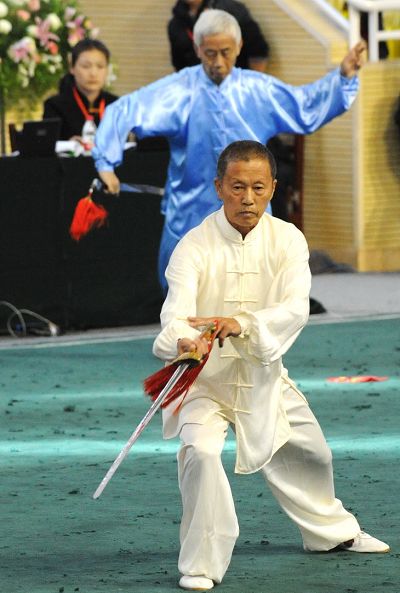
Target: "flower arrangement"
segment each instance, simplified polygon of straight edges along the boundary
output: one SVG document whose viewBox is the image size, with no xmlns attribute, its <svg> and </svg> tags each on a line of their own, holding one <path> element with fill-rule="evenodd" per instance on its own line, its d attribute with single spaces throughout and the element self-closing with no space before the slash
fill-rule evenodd
<svg viewBox="0 0 400 593">
<path fill-rule="evenodd" d="M 88 18 L 80 13 L 76 0 L 0 0 L 0 88 L 3 94 L 3 107 L 21 101 L 31 105 L 41 99 L 48 90 L 55 88 L 63 73 L 68 70 L 68 56 L 73 46 L 85 37 L 96 37 L 98 33 Z"/>
</svg>

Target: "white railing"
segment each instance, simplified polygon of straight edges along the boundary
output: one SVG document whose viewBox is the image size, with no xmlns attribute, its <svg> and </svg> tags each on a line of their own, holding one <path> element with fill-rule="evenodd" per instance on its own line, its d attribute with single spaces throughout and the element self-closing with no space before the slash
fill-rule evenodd
<svg viewBox="0 0 400 593">
<path fill-rule="evenodd" d="M 349 24 L 349 20 L 347 19 L 335 8 L 326 0 L 310 0 L 320 11 L 322 13 L 328 17 L 339 29 L 343 31 L 348 35 L 350 28 Z"/>
<path fill-rule="evenodd" d="M 379 12 L 400 10 L 400 0 L 348 0 L 349 12 L 349 20 L 343 17 L 341 13 L 325 0 L 311 0 L 336 26 L 346 33 L 351 48 L 360 38 L 360 11 L 368 13 L 368 38 L 369 60 L 373 62 L 379 61 L 379 41 L 400 40 L 400 29 L 383 31 L 379 30 Z"/>
<path fill-rule="evenodd" d="M 349 41 L 351 46 L 359 39 L 360 23 L 360 11 L 368 12 L 368 32 L 369 60 L 375 62 L 379 60 L 379 42 L 389 40 L 400 40 L 400 30 L 380 31 L 379 28 L 378 18 L 379 12 L 391 10 L 400 10 L 400 0 L 348 0 L 349 10 L 349 20 L 350 24 Z"/>
</svg>

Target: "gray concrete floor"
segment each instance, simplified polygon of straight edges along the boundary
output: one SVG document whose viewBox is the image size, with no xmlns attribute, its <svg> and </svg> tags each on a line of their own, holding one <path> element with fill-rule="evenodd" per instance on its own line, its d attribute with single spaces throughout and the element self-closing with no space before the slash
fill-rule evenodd
<svg viewBox="0 0 400 593">
<path fill-rule="evenodd" d="M 326 322 L 343 321 L 358 318 L 369 318 L 379 316 L 400 316 L 400 272 L 394 273 L 336 273 L 313 275 L 311 296 L 323 304 L 327 311 L 327 313 L 311 316 L 310 322 Z"/>
</svg>

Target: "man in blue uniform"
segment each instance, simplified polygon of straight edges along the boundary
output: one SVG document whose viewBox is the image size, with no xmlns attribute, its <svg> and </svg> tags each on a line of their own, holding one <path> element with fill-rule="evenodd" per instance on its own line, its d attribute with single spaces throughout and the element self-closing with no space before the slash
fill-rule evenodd
<svg viewBox="0 0 400 593">
<path fill-rule="evenodd" d="M 99 174 L 111 193 L 119 193 L 119 181 L 113 170 L 123 160 L 123 146 L 130 130 L 140 139 L 147 136 L 165 136 L 169 142 L 171 155 L 164 198 L 161 206 L 165 219 L 159 254 L 159 275 L 163 290 L 168 289 L 164 273 L 174 247 L 187 231 L 196 226 L 209 214 L 219 209 L 220 203 L 213 187 L 218 156 L 231 141 L 247 139 L 264 143 L 279 133 L 310 134 L 349 108 L 356 95 L 358 87 L 357 71 L 361 66 L 361 55 L 365 48 L 365 42 L 359 42 L 345 57 L 339 67 L 314 83 L 296 87 L 284 83 L 266 74 L 234 67 L 242 45 L 240 28 L 235 18 L 222 10 L 207 10 L 201 14 L 194 28 L 194 42 L 201 64 L 181 70 L 123 97 L 108 107 L 98 131 L 93 154 Z"/>
</svg>

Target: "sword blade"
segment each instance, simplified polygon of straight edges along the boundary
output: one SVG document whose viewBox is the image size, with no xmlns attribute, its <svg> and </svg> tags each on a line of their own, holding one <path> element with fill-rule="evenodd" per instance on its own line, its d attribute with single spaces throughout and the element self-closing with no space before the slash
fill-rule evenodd
<svg viewBox="0 0 400 593">
<path fill-rule="evenodd" d="M 120 182 L 120 191 L 127 193 L 140 193 L 151 194 L 160 196 L 164 196 L 164 188 L 147 184 L 134 183 L 130 183 Z M 102 192 L 106 193 L 107 187 L 100 179 L 96 178 L 92 181 L 89 192 L 92 193 L 95 191 L 98 192 Z M 108 195 L 114 195 L 113 193 Z"/>
<path fill-rule="evenodd" d="M 139 424 L 110 467 L 103 479 L 94 493 L 92 498 L 97 499 L 101 494 L 122 462 L 128 454 L 131 448 L 150 421 L 163 402 L 187 369 L 191 366 L 189 362 L 184 364 L 179 365 L 157 398 L 153 403 Z"/>
<path fill-rule="evenodd" d="M 162 196 L 164 195 L 164 188 L 147 184 L 141 184 L 120 182 L 120 191 L 130 193 L 139 193 L 152 194 Z"/>
</svg>

